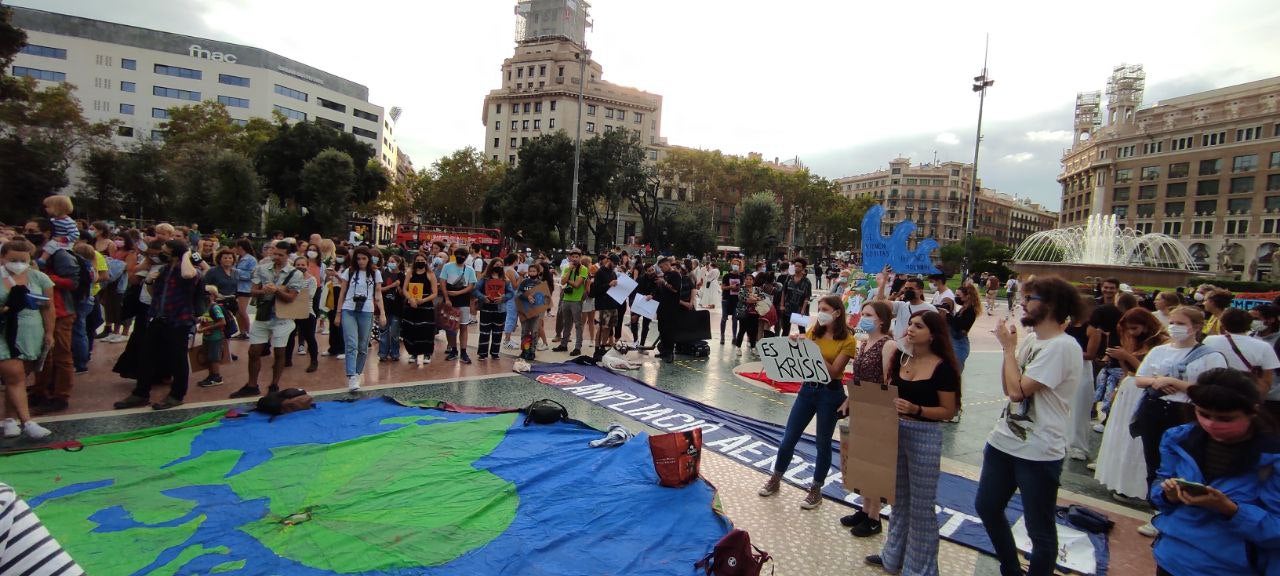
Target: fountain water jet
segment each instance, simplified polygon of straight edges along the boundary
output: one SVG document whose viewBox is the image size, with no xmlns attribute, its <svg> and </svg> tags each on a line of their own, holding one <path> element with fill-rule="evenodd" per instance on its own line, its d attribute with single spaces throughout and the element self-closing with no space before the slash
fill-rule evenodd
<svg viewBox="0 0 1280 576">
<path fill-rule="evenodd" d="M 1076 282 L 1103 277 L 1116 276 L 1131 284 L 1166 286 L 1183 285 L 1188 277 L 1205 274 L 1195 270 L 1193 259 L 1188 250 L 1176 240 L 1163 234 L 1141 234 L 1132 229 L 1122 229 L 1117 224 L 1115 215 L 1094 214 L 1087 219 L 1087 225 L 1039 232 L 1027 238 L 1015 251 L 1013 268 L 1023 274 L 1055 274 Z"/>
</svg>

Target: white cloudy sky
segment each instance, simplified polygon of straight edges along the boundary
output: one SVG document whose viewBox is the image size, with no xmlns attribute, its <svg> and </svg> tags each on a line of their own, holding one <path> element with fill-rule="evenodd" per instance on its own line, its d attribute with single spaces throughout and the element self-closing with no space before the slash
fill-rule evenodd
<svg viewBox="0 0 1280 576">
<path fill-rule="evenodd" d="M 702 0 L 593 0 L 594 27 L 587 39 L 608 80 L 664 95 L 663 133 L 670 143 L 740 154 L 755 151 L 768 157 L 799 158 L 818 173 L 831 178 L 877 169 L 899 154 L 918 160 L 971 160 L 978 100 L 968 86 L 981 67 L 984 32 L 991 32 L 991 77 L 997 80 L 987 99 L 981 173 L 986 185 L 1058 207 L 1058 158 L 1069 141 L 1075 92 L 1102 89 L 1112 65 L 1144 63 L 1148 74 L 1147 103 L 1195 91 L 1280 75 L 1280 13 L 1273 0 L 1129 2 L 925 2 Z M 16 0 L 9 3 L 262 47 L 369 86 L 374 103 L 405 108 L 396 136 L 419 167 L 459 147 L 485 144 L 480 105 L 485 92 L 499 85 L 499 65 L 513 51 L 514 0 L 109 0 Z"/>
</svg>

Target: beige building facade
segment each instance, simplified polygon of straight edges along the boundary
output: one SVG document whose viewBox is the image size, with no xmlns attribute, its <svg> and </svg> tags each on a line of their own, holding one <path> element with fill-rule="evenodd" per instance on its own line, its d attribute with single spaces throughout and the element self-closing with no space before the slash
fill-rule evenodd
<svg viewBox="0 0 1280 576">
<path fill-rule="evenodd" d="M 1280 250 L 1280 76 L 1165 100 L 1143 109 L 1140 105 L 1146 77 L 1140 66 L 1117 66 L 1108 85 L 1106 110 L 1099 92 L 1078 94 L 1073 146 L 1063 154 L 1061 183 L 1063 206 L 1060 225 L 1083 225 L 1090 214 L 1115 214 L 1122 225 L 1143 232 L 1164 233 L 1180 241 L 1188 249 L 1198 269 L 1259 280 L 1272 272 L 1272 254 Z"/>
</svg>

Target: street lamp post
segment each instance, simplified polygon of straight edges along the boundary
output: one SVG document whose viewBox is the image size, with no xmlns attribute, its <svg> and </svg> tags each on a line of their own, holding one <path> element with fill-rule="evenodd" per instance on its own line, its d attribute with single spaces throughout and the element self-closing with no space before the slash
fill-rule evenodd
<svg viewBox="0 0 1280 576">
<path fill-rule="evenodd" d="M 580 66 L 577 124 L 575 143 L 573 175 L 571 198 L 571 246 L 578 246 L 578 200 L 582 131 L 582 123 L 586 77 L 585 71 L 587 62 L 590 58 L 591 51 L 585 49 L 579 54 Z"/>
<path fill-rule="evenodd" d="M 962 281 L 970 274 L 970 244 L 973 233 L 976 205 L 976 199 L 979 192 L 978 175 L 979 151 L 982 138 L 982 122 L 985 97 L 987 89 L 994 84 L 994 80 L 989 80 L 987 67 L 989 44 L 989 34 L 984 44 L 984 62 L 981 74 L 973 79 L 972 90 L 980 94 L 980 100 L 975 142 L 971 191 L 968 202 L 962 271 Z"/>
</svg>

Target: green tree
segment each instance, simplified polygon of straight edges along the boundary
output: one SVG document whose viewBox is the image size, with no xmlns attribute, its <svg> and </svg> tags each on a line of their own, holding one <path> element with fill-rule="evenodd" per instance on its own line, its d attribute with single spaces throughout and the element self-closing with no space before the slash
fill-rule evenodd
<svg viewBox="0 0 1280 576">
<path fill-rule="evenodd" d="M 156 219 L 169 213 L 172 197 L 172 184 L 170 180 L 163 149 L 153 141 L 141 140 L 120 154 L 121 164 L 117 174 L 117 184 L 121 192 L 121 201 L 127 214 L 138 219 Z"/>
<path fill-rule="evenodd" d="M 289 123 L 281 121 L 275 125 L 275 133 L 259 147 L 254 160 L 257 170 L 263 177 L 267 190 L 278 198 L 285 207 L 313 206 L 318 197 L 313 194 L 319 190 L 302 187 L 302 173 L 304 166 L 322 152 L 330 148 L 345 153 L 359 172 L 352 183 L 352 189 L 348 191 L 348 200 L 358 203 L 365 203 L 376 199 L 382 188 L 372 189 L 356 189 L 356 185 L 369 187 L 386 186 L 387 178 L 368 178 L 364 173 L 368 168 L 370 159 L 375 158 L 373 148 L 355 139 L 352 134 L 338 131 L 316 122 Z M 345 213 L 349 206 L 345 206 L 338 207 Z M 318 198 L 327 198 L 326 194 Z"/>
<path fill-rule="evenodd" d="M 970 272 L 992 272 L 1005 277 L 1008 273 L 1007 263 L 1011 260 L 1013 253 L 1011 249 L 986 236 L 975 236 L 968 241 L 968 252 L 970 256 Z M 945 271 L 950 274 L 956 274 L 962 270 L 965 253 L 965 242 L 961 241 L 939 248 L 939 256 Z"/>
<path fill-rule="evenodd" d="M 78 195 L 82 205 L 86 199 L 90 201 L 90 206 L 83 206 L 84 213 L 94 218 L 113 218 L 119 215 L 122 207 L 122 196 L 119 187 L 123 162 L 120 152 L 114 148 L 102 147 L 90 150 L 82 163 L 83 178 Z"/>
<path fill-rule="evenodd" d="M 207 181 L 205 193 L 208 202 L 204 218 L 199 220 L 203 229 L 230 232 L 259 232 L 262 219 L 263 196 L 260 177 L 255 170 L 251 160 L 242 154 L 232 150 L 223 150 L 217 152 L 209 162 L 212 175 Z"/>
<path fill-rule="evenodd" d="M 298 177 L 299 181 L 298 196 L 307 199 L 300 207 L 306 209 L 305 225 L 327 236 L 337 235 L 345 229 L 349 203 L 357 178 L 353 158 L 345 152 L 331 148 L 320 152 L 313 158 L 305 163 Z"/>
<path fill-rule="evenodd" d="M 469 146 L 436 160 L 420 183 L 418 199 L 421 203 L 418 207 L 421 213 L 430 214 L 433 221 L 448 225 L 479 225 L 486 195 L 503 180 L 504 167 L 501 163 L 485 158 L 484 154 Z"/>
<path fill-rule="evenodd" d="M 626 130 L 615 130 L 586 141 L 583 145 L 579 193 L 579 216 L 596 242 L 596 249 L 607 248 L 615 243 L 619 213 L 634 195 L 645 193 L 648 186 L 648 173 L 645 166 L 645 150 L 636 134 Z"/>
<path fill-rule="evenodd" d="M 712 226 L 711 211 L 708 206 L 697 204 L 682 204 L 675 207 L 663 210 L 660 225 L 662 242 L 657 245 L 667 247 L 674 254 L 681 255 L 688 254 L 701 255 L 714 251 L 716 244 L 716 238 Z"/>
<path fill-rule="evenodd" d="M 737 232 L 737 243 L 747 255 L 752 257 L 766 255 L 774 248 L 778 233 L 777 229 L 781 218 L 780 209 L 776 198 L 772 193 L 759 192 L 748 197 L 741 203 L 736 224 Z"/>
<path fill-rule="evenodd" d="M 523 230 L 525 237 L 532 245 L 547 247 L 566 245 L 569 236 L 571 203 L 569 191 L 572 183 L 573 157 L 573 141 L 562 131 L 533 138 L 521 146 L 519 164 L 514 168 L 507 170 L 501 182 L 492 188 L 485 203 L 484 219 L 489 222 L 497 222 L 507 231 Z"/>
<path fill-rule="evenodd" d="M 14 57 L 26 43 L 27 37 L 25 31 L 11 24 L 12 10 L 8 7 L 0 5 L 0 70 L 9 71 Z M 6 74 L 0 74 L 0 103 L 16 96 L 16 91 L 22 79 Z"/>
</svg>

